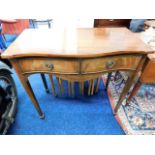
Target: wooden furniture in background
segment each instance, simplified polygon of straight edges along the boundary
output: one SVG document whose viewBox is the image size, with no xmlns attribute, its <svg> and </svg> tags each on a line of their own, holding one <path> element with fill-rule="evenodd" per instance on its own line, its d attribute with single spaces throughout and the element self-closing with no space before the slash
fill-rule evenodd
<svg viewBox="0 0 155 155">
<path fill-rule="evenodd" d="M 155 28 L 155 20 L 147 20 L 149 21 L 145 21 L 144 24 L 144 28 L 145 30 L 151 27 L 154 28 Z"/>
<path fill-rule="evenodd" d="M 94 27 L 125 27 L 129 28 L 131 19 L 95 19 L 94 22 Z"/>
<path fill-rule="evenodd" d="M 73 90 L 74 81 L 81 83 L 81 90 L 83 90 L 83 85 L 84 81 L 89 81 L 91 82 L 89 90 L 89 94 L 93 94 L 94 88 L 94 79 L 99 78 L 102 74 L 119 70 L 128 71 L 131 73 L 122 92 L 120 96 L 117 104 L 113 112 L 116 113 L 129 90 L 134 80 L 137 76 L 137 73 L 141 70 L 146 59 L 147 54 L 153 53 L 153 50 L 136 37 L 128 29 L 124 28 L 81 28 L 79 29 L 38 29 L 29 29 L 24 31 L 18 38 L 2 55 L 3 58 L 8 58 L 12 64 L 18 75 L 25 89 L 32 101 L 41 118 L 44 118 L 44 114 L 41 109 L 30 85 L 28 78 L 31 74 L 40 73 L 45 73 L 55 75 L 59 78 L 70 81 L 69 85 L 72 87 L 68 87 Z M 61 81 L 58 82 L 61 84 Z"/>
</svg>

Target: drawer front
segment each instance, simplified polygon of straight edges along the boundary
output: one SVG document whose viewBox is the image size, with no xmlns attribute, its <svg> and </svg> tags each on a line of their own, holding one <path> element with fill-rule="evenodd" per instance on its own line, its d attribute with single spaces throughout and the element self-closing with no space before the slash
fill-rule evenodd
<svg viewBox="0 0 155 155">
<path fill-rule="evenodd" d="M 121 26 L 129 27 L 130 21 L 130 19 L 96 19 L 95 23 L 95 27 L 102 27 L 106 26 L 110 27 Z"/>
<path fill-rule="evenodd" d="M 79 71 L 79 62 L 78 60 L 68 59 L 70 60 L 66 59 L 55 59 L 49 58 L 51 59 L 45 58 L 28 58 L 30 59 L 26 58 L 27 59 L 22 58 L 24 59 L 19 59 L 18 62 L 23 72 L 37 72 L 42 71 L 46 72 L 61 73 L 78 73 Z"/>
<path fill-rule="evenodd" d="M 135 70 L 139 62 L 140 62 L 141 56 L 114 56 L 112 57 L 98 58 L 83 60 L 81 66 L 81 72 L 84 73 L 92 73 L 105 71 L 110 70 L 124 69 L 124 70 L 128 69 Z"/>
</svg>

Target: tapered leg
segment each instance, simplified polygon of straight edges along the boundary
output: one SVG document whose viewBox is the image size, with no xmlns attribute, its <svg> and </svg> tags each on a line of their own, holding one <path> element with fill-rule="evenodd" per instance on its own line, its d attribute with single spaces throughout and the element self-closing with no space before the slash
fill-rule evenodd
<svg viewBox="0 0 155 155">
<path fill-rule="evenodd" d="M 41 119 L 44 119 L 45 116 L 41 109 L 37 100 L 32 89 L 30 84 L 28 80 L 29 79 L 25 79 L 25 81 L 21 81 L 24 87 L 31 99 L 33 104 L 35 107 L 37 111 L 40 116 Z"/>
<path fill-rule="evenodd" d="M 83 96 L 84 94 L 84 81 L 82 81 L 81 84 L 81 92 Z"/>
<path fill-rule="evenodd" d="M 91 95 L 93 95 L 94 91 L 94 78 L 92 81 L 91 91 Z"/>
<path fill-rule="evenodd" d="M 84 81 L 80 82 L 79 81 L 80 90 L 80 94 L 83 95 L 84 95 Z"/>
<path fill-rule="evenodd" d="M 72 96 L 74 96 L 74 82 L 72 80 L 71 84 L 72 92 Z"/>
<path fill-rule="evenodd" d="M 58 77 L 56 77 L 59 91 L 60 93 L 60 95 L 61 97 L 64 91 L 63 84 L 62 85 L 62 80 Z"/>
<path fill-rule="evenodd" d="M 107 90 L 108 88 L 109 83 L 112 75 L 112 73 L 108 73 L 108 77 L 106 83 L 105 89 Z"/>
<path fill-rule="evenodd" d="M 126 102 L 126 104 L 127 106 L 130 102 L 133 96 L 135 96 L 138 91 L 140 88 L 142 84 L 139 80 L 134 87 L 131 93 Z"/>
<path fill-rule="evenodd" d="M 28 78 L 24 77 L 21 76 L 23 75 L 19 75 L 19 77 L 21 81 L 23 86 L 24 86 L 25 90 L 29 96 L 32 101 L 32 102 L 35 107 L 37 111 L 40 116 L 41 120 L 42 119 L 45 117 L 44 114 L 41 109 L 35 96 L 30 84 L 28 80 Z"/>
<path fill-rule="evenodd" d="M 49 74 L 50 82 L 51 82 L 52 92 L 55 97 L 56 95 L 54 84 L 53 78 L 52 74 Z"/>
<path fill-rule="evenodd" d="M 118 102 L 115 108 L 114 109 L 114 114 L 116 114 L 118 110 L 121 105 L 123 100 L 124 100 L 132 85 L 139 72 L 144 68 L 146 59 L 146 55 L 143 55 L 135 71 L 131 72 L 128 77 L 127 81 L 119 98 Z"/>
<path fill-rule="evenodd" d="M 41 74 L 42 82 L 43 80 L 44 87 L 47 93 L 49 93 L 49 91 L 46 79 L 44 74 Z"/>
<path fill-rule="evenodd" d="M 95 92 L 96 94 L 98 91 L 100 80 L 100 76 L 97 80 L 97 82 Z"/>
<path fill-rule="evenodd" d="M 89 80 L 88 83 L 88 96 L 90 96 L 91 90 L 92 80 Z"/>
<path fill-rule="evenodd" d="M 23 75 L 20 69 L 20 66 L 18 66 L 18 62 L 15 60 L 10 60 L 12 65 L 16 71 L 16 73 L 17 73 L 20 80 L 22 84 L 25 89 L 25 90 L 29 96 L 33 104 L 37 111 L 40 116 L 41 119 L 44 119 L 45 117 L 44 113 L 42 111 L 36 98 L 29 82 L 27 76 Z"/>
<path fill-rule="evenodd" d="M 68 95 L 71 96 L 71 83 L 72 82 L 68 81 Z"/>
<path fill-rule="evenodd" d="M 64 93 L 63 80 L 59 78 L 60 88 L 60 92 L 62 96 Z"/>
<path fill-rule="evenodd" d="M 135 74 L 133 73 L 131 73 L 128 78 L 126 83 L 120 96 L 117 104 L 114 110 L 114 114 L 116 114 L 118 110 L 122 103 L 122 102 L 125 98 L 125 97 L 127 94 L 131 86 L 132 85 L 135 78 Z"/>
</svg>

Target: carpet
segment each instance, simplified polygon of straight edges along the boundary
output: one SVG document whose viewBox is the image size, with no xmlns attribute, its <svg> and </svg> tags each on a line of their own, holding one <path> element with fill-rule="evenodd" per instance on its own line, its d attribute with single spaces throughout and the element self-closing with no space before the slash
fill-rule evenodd
<svg viewBox="0 0 155 155">
<path fill-rule="evenodd" d="M 136 134 L 140 135 L 147 134 L 155 134 L 155 85 L 151 84 L 147 85 L 142 85 L 135 97 L 133 97 L 129 105 L 127 106 L 125 106 L 125 102 L 126 100 L 123 101 L 123 104 L 119 110 L 116 116 L 116 118 L 119 123 L 123 129 L 126 134 Z M 115 74 L 112 75 L 111 81 L 109 85 L 108 91 L 108 95 L 110 102 L 111 105 L 113 109 L 116 104 L 118 100 L 119 95 L 123 88 L 126 80 L 127 78 L 126 74 L 124 72 L 120 72 L 117 76 L 117 77 L 114 76 Z M 103 76 L 103 80 L 105 83 L 106 79 L 106 76 Z"/>
<path fill-rule="evenodd" d="M 14 77 L 18 93 L 18 109 L 15 121 L 11 127 L 8 133 L 10 135 L 120 135 L 125 134 L 115 118 L 112 111 L 107 94 L 106 94 L 104 86 L 101 80 L 99 87 L 99 92 L 92 96 L 88 96 L 86 91 L 84 96 L 80 95 L 78 91 L 78 86 L 79 85 L 75 84 L 75 97 L 69 97 L 67 93 L 67 83 L 63 82 L 65 91 L 64 95 L 61 97 L 56 89 L 58 96 L 54 97 L 51 92 L 48 95 L 45 91 L 41 79 L 40 75 L 37 74 L 30 76 L 30 82 L 42 109 L 45 114 L 45 119 L 41 120 L 38 115 L 30 100 L 22 86 L 16 74 L 14 72 L 13 77 Z M 47 75 L 46 75 L 48 86 L 51 91 L 50 81 Z M 88 86 L 85 82 L 85 88 L 87 89 Z M 55 85 L 56 83 L 56 79 L 54 79 Z"/>
</svg>

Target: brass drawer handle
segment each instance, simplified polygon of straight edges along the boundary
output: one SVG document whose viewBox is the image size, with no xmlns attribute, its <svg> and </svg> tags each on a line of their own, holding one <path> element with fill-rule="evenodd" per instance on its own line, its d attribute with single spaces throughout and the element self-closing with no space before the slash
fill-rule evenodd
<svg viewBox="0 0 155 155">
<path fill-rule="evenodd" d="M 113 19 L 109 19 L 110 22 L 111 20 L 111 22 L 115 20 Z"/>
<path fill-rule="evenodd" d="M 113 68 L 115 64 L 115 63 L 114 59 L 113 61 L 110 61 L 106 62 L 106 67 L 109 69 Z"/>
<path fill-rule="evenodd" d="M 50 70 L 52 70 L 54 68 L 53 64 L 45 64 L 45 68 L 46 67 Z"/>
</svg>

